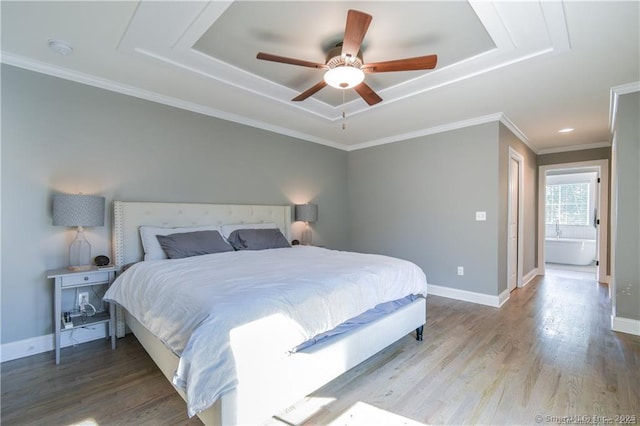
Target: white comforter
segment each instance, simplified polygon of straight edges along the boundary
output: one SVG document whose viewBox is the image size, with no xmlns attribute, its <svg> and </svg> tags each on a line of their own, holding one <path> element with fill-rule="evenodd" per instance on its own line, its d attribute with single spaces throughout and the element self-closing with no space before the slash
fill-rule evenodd
<svg viewBox="0 0 640 426">
<path fill-rule="evenodd" d="M 222 394 L 232 389 L 237 384 L 230 338 L 233 329 L 257 320 L 276 315 L 284 316 L 288 320 L 274 332 L 275 339 L 285 352 L 318 334 L 329 330 L 379 304 L 413 294 L 426 296 L 426 279 L 422 270 L 411 262 L 385 256 L 336 251 L 307 246 L 257 251 L 238 251 L 173 260 L 161 260 L 140 262 L 118 277 L 105 295 L 105 299 L 121 305 L 181 358 L 173 383 L 186 391 L 190 417 L 209 407 Z"/>
</svg>

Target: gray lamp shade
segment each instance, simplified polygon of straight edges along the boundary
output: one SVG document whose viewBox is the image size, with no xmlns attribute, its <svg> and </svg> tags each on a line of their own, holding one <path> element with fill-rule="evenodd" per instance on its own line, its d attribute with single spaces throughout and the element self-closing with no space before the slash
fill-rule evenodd
<svg viewBox="0 0 640 426">
<path fill-rule="evenodd" d="M 104 225 L 105 209 L 105 198 L 100 196 L 77 194 L 55 194 L 53 197 L 53 226 L 80 226 L 87 227 Z"/>
<path fill-rule="evenodd" d="M 295 205 L 295 221 L 313 222 L 317 221 L 317 205 L 313 204 L 304 204 L 302 205 Z"/>
</svg>

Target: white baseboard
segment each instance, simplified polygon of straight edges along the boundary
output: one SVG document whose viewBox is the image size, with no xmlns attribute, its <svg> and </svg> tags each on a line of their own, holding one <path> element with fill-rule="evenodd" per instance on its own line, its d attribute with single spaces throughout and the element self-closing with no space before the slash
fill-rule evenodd
<svg viewBox="0 0 640 426">
<path fill-rule="evenodd" d="M 490 295 L 447 287 L 430 284 L 428 284 L 428 293 L 444 297 L 480 304 L 495 307 L 501 307 L 505 302 L 509 300 L 510 294 L 509 290 L 507 288 L 497 296 Z M 524 287 L 532 281 L 538 274 L 538 269 L 535 268 L 524 276 L 520 288 Z"/>
<path fill-rule="evenodd" d="M 463 290 L 447 287 L 439 286 L 431 284 L 427 284 L 427 288 L 428 294 L 469 302 L 480 304 L 493 307 L 500 307 L 508 298 L 509 292 L 506 290 L 498 296 L 494 296 L 490 295 Z M 506 297 L 504 294 L 506 291 Z"/>
<path fill-rule="evenodd" d="M 0 348 L 0 362 L 8 361 L 33 355 L 44 352 L 53 351 L 55 348 L 55 334 L 49 334 L 19 341 L 3 344 Z M 92 326 L 82 327 L 77 327 L 71 330 L 61 333 L 61 347 L 66 347 L 106 337 L 106 324 L 97 324 Z"/>
<path fill-rule="evenodd" d="M 525 287 L 528 284 L 538 275 L 538 268 L 535 268 L 532 270 L 527 274 L 523 277 L 521 286 L 519 287 L 521 288 Z"/>
<path fill-rule="evenodd" d="M 640 320 L 630 319 L 619 317 L 612 315 L 611 318 L 611 327 L 613 331 L 621 332 L 640 336 Z"/>
<path fill-rule="evenodd" d="M 502 307 L 502 306 L 505 302 L 509 300 L 510 295 L 510 291 L 507 289 L 506 289 L 498 295 L 498 307 Z"/>
</svg>

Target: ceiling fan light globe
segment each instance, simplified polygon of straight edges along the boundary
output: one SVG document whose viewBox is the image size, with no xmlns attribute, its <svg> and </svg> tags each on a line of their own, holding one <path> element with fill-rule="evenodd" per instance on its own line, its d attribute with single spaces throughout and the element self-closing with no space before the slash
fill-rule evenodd
<svg viewBox="0 0 640 426">
<path fill-rule="evenodd" d="M 364 72 L 359 68 L 344 65 L 333 68 L 327 71 L 324 75 L 324 79 L 327 84 L 338 89 L 349 89 L 358 85 L 364 81 Z"/>
</svg>

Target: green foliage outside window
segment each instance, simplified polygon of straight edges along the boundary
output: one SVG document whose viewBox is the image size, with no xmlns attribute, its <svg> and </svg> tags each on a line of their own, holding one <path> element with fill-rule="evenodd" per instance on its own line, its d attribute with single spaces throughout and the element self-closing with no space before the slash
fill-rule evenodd
<svg viewBox="0 0 640 426">
<path fill-rule="evenodd" d="M 555 184 L 546 186 L 546 200 L 545 223 L 548 224 L 571 225 L 589 225 L 590 183 L 585 182 L 583 183 Z"/>
</svg>

